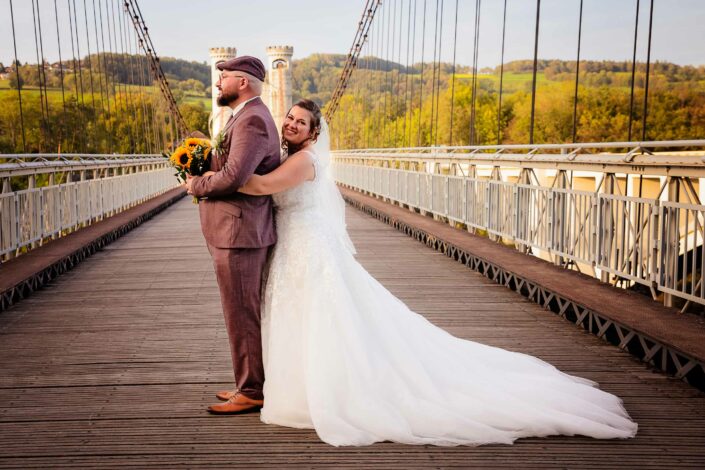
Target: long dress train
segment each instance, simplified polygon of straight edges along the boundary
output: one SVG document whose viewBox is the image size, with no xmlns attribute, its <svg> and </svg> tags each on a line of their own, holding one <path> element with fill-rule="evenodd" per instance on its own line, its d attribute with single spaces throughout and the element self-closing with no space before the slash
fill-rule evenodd
<svg viewBox="0 0 705 470">
<path fill-rule="evenodd" d="M 594 382 L 562 373 L 551 365 L 535 357 L 456 338 L 415 313 L 380 284 L 357 261 L 330 226 L 330 218 L 323 207 L 325 181 L 314 154 L 310 154 L 318 173 L 315 180 L 275 196 L 278 242 L 274 250 L 265 291 L 262 324 L 265 377 L 265 402 L 261 415 L 263 422 L 299 428 L 314 428 L 322 440 L 333 445 L 365 445 L 384 440 L 413 444 L 470 445 L 509 443 L 520 437 L 577 434 L 601 438 L 628 438 L 634 436 L 638 425 L 631 421 L 619 398 L 597 388 Z"/>
</svg>

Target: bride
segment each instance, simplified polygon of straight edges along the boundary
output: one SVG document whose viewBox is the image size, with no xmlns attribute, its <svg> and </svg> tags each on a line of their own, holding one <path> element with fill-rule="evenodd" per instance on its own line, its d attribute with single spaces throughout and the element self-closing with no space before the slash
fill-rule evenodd
<svg viewBox="0 0 705 470">
<path fill-rule="evenodd" d="M 291 108 L 282 127 L 282 143 L 288 155 L 279 168 L 267 175 L 253 175 L 239 191 L 254 195 L 272 194 L 277 208 L 276 225 L 279 240 L 274 249 L 265 290 L 262 317 L 263 353 L 265 376 L 262 422 L 300 428 L 314 428 L 322 440 L 333 445 L 365 445 L 384 440 L 413 444 L 470 445 L 511 442 L 520 437 L 579 434 L 599 438 L 627 438 L 635 436 L 638 426 L 630 419 L 619 398 L 597 388 L 594 382 L 562 373 L 549 364 L 534 357 L 456 338 L 412 311 L 371 276 L 354 258 L 354 249 L 345 229 L 343 201 L 330 174 L 330 154 L 327 130 L 316 103 L 304 99 Z"/>
</svg>

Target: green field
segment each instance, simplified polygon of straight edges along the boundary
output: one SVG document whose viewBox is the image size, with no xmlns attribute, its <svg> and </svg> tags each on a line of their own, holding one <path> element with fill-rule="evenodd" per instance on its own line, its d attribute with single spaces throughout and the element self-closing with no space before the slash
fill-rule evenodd
<svg viewBox="0 0 705 470">
<path fill-rule="evenodd" d="M 201 103 L 205 109 L 209 111 L 211 107 L 211 98 L 200 96 L 186 95 L 183 100 L 183 103 L 195 105 Z"/>
<path fill-rule="evenodd" d="M 530 91 L 531 84 L 533 79 L 533 73 L 522 73 L 506 72 L 503 77 L 502 88 L 504 93 L 511 93 L 519 91 Z M 478 82 L 491 83 L 494 90 L 499 88 L 500 75 L 492 74 L 478 74 Z M 460 82 L 469 82 L 473 79 L 473 74 L 455 74 L 456 80 Z M 537 76 L 537 85 L 550 82 L 541 71 Z"/>
<path fill-rule="evenodd" d="M 136 94 L 141 93 L 152 96 L 161 93 L 153 86 L 121 85 L 115 87 L 117 92 L 121 92 L 126 89 L 130 93 Z M 206 111 L 210 111 L 211 103 L 211 99 L 207 97 L 187 94 L 180 100 L 180 103 L 203 106 Z M 16 99 L 17 95 L 17 90 L 9 87 L 8 80 L 0 80 L 0 98 L 10 96 Z M 62 99 L 62 92 L 60 88 L 47 88 L 46 93 L 50 105 L 53 103 L 61 103 Z M 22 97 L 38 97 L 40 93 L 39 88 L 35 86 L 26 86 L 21 89 Z M 91 100 L 91 95 L 84 85 L 84 101 Z M 75 94 L 74 90 L 64 90 L 64 95 L 67 99 Z M 94 86 L 95 97 L 98 101 L 100 97 L 99 88 Z"/>
</svg>

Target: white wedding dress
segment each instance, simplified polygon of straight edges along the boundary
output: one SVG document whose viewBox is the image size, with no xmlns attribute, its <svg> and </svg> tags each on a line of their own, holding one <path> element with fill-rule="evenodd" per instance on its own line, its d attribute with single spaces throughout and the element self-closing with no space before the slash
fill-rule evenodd
<svg viewBox="0 0 705 470">
<path fill-rule="evenodd" d="M 562 373 L 553 366 L 534 357 L 456 338 L 412 311 L 371 276 L 355 259 L 340 219 L 342 200 L 326 170 L 327 161 L 311 152 L 316 170 L 316 179 L 275 196 L 278 242 L 275 246 L 265 290 L 262 320 L 263 356 L 265 371 L 263 422 L 298 428 L 314 428 L 322 440 L 333 445 L 365 445 L 385 440 L 411 444 L 470 445 L 511 442 L 520 437 L 577 434 L 601 438 L 627 438 L 635 436 L 638 424 L 631 421 L 619 398 L 597 388 L 594 382 Z"/>
</svg>

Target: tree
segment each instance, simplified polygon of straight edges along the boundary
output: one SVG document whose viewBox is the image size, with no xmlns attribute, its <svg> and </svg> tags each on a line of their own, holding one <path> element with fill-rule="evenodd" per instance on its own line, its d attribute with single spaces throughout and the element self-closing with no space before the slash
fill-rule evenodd
<svg viewBox="0 0 705 470">
<path fill-rule="evenodd" d="M 10 88 L 15 89 L 21 89 L 24 85 L 24 81 L 21 76 L 22 75 L 18 76 L 16 72 L 12 71 L 9 75 L 9 84 Z"/>
<path fill-rule="evenodd" d="M 197 104 L 183 104 L 178 107 L 180 111 L 188 129 L 191 131 L 199 131 L 206 135 L 209 135 L 208 120 L 209 114 L 205 109 L 202 103 Z"/>
</svg>

